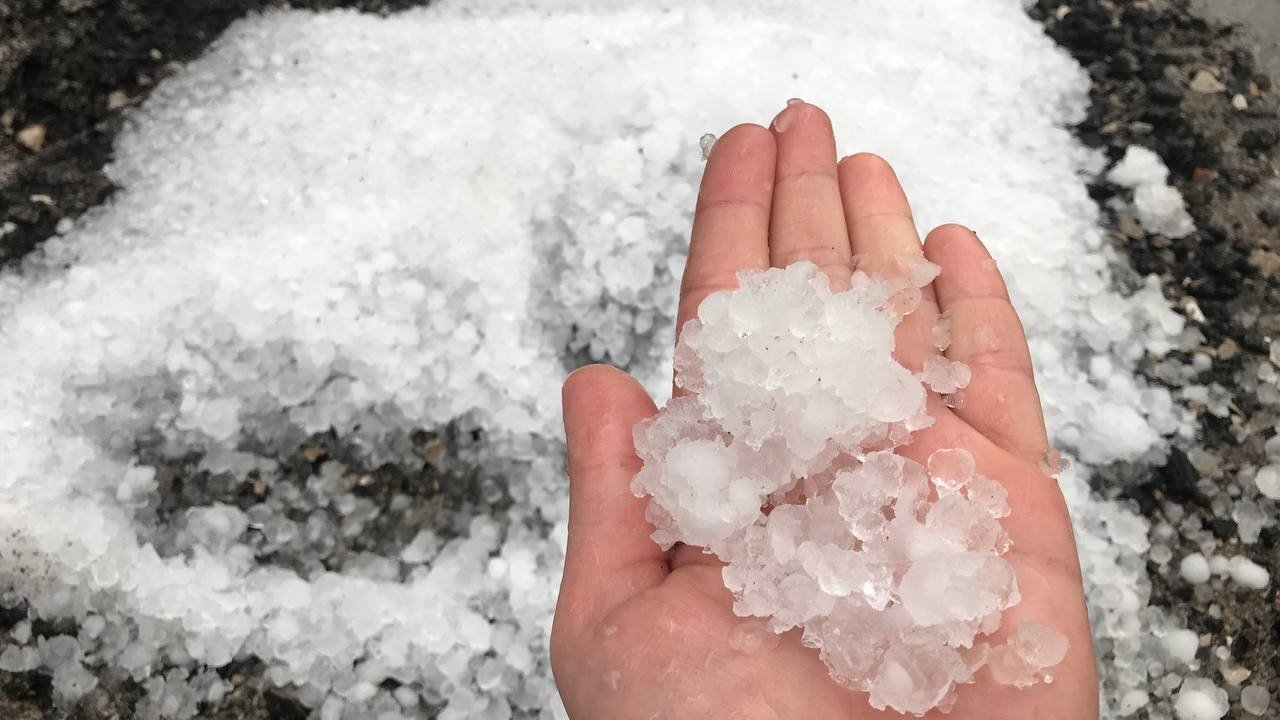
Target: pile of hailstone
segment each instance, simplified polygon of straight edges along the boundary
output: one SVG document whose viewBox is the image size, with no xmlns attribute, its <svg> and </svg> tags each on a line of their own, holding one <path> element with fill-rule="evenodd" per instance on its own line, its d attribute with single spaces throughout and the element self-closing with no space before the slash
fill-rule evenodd
<svg viewBox="0 0 1280 720">
<path fill-rule="evenodd" d="M 677 383 L 685 392 L 636 429 L 636 448 L 645 465 L 633 482 L 637 494 L 653 496 L 647 512 L 661 546 L 682 542 L 706 548 L 726 562 L 723 576 L 739 615 L 767 617 L 774 633 L 803 626 L 805 644 L 818 648 L 833 678 L 850 688 L 869 693 L 872 706 L 916 714 L 952 706 L 955 685 L 973 682 L 976 670 L 988 665 L 995 681 L 1024 687 L 1049 678 L 1047 671 L 1064 658 L 1068 640 L 1055 630 L 1025 621 L 1006 644 L 993 645 L 984 639 L 1001 626 L 1002 613 L 1020 601 L 1013 569 L 1003 555 L 1012 545 L 999 520 L 1010 512 L 1002 485 L 975 472 L 975 458 L 964 449 L 936 449 L 923 465 L 891 451 L 934 421 L 925 411 L 926 388 L 956 387 L 957 363 L 932 363 L 919 377 L 893 359 L 894 328 L 919 300 L 919 289 L 937 276 L 937 267 L 922 260 L 904 279 L 886 283 L 855 272 L 849 291 L 831 292 L 826 276 L 810 263 L 742 275 L 740 290 L 710 296 L 683 330 L 676 352 Z"/>
</svg>

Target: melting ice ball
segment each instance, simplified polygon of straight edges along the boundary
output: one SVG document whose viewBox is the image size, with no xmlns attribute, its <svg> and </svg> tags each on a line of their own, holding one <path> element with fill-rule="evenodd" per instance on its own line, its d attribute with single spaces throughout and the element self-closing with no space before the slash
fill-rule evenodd
<svg viewBox="0 0 1280 720">
<path fill-rule="evenodd" d="M 1012 544 L 1000 521 L 1010 511 L 1004 486 L 979 474 L 973 455 L 963 448 L 937 449 L 923 466 L 892 451 L 935 421 L 926 412 L 927 389 L 950 394 L 969 383 L 968 367 L 938 356 L 917 376 L 893 358 L 895 328 L 913 305 L 898 300 L 935 278 L 939 269 L 923 260 L 900 279 L 883 281 L 854 272 L 847 291 L 832 293 L 827 277 L 811 263 L 741 274 L 739 290 L 710 295 L 682 331 L 675 358 L 677 385 L 685 391 L 636 428 L 636 449 L 645 464 L 632 483 L 635 493 L 652 497 L 647 511 L 660 546 L 682 542 L 706 548 L 725 561 L 724 583 L 734 593 L 736 614 L 765 618 L 775 634 L 802 626 L 806 645 L 817 648 L 835 681 L 868 694 L 871 706 L 920 715 L 953 706 L 955 685 L 970 683 L 985 665 L 996 682 L 1023 687 L 1045 680 L 1068 651 L 1065 635 L 1030 621 L 1006 632 L 1006 643 L 987 640 L 1019 597 L 1014 571 L 1003 556 Z"/>
</svg>

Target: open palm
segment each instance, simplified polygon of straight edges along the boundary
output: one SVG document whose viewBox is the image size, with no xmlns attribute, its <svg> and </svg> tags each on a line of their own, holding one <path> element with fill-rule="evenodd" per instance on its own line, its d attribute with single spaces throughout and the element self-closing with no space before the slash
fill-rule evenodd
<svg viewBox="0 0 1280 720">
<path fill-rule="evenodd" d="M 856 154 L 837 164 L 831 124 L 820 108 L 793 102 L 768 129 L 753 125 L 736 126 L 714 145 L 703 179 L 680 300 L 678 324 L 692 318 L 707 294 L 736 287 L 737 272 L 810 260 L 841 281 L 855 266 L 873 275 L 888 275 L 923 255 L 943 269 L 918 309 L 897 328 L 896 356 L 914 370 L 935 353 L 931 332 L 941 311 L 951 317 L 952 341 L 944 354 L 969 365 L 973 373 L 964 404 L 953 409 L 931 394 L 929 410 L 937 422 L 896 451 L 923 464 L 934 448 L 963 447 L 975 455 L 978 471 L 1003 483 L 1013 514 L 1002 522 L 1015 544 L 1006 557 L 1015 570 L 1023 602 L 1007 613 L 1001 633 L 1033 618 L 1066 634 L 1072 646 L 1050 683 L 1021 690 L 996 683 L 982 671 L 975 684 L 958 687 L 956 706 L 945 717 L 955 720 L 1094 719 L 1099 715 L 1096 676 L 1076 550 L 1067 510 L 1057 484 L 1040 468 L 1047 441 L 1025 336 L 996 265 L 973 232 L 957 225 L 938 227 L 920 243 L 906 198 L 891 168 L 877 156 Z M 572 720 L 764 720 L 857 720 L 901 716 L 871 709 L 865 694 L 850 691 L 830 678 L 816 651 L 802 645 L 797 630 L 775 637 L 760 620 L 735 617 L 717 558 L 683 545 L 664 552 L 650 539 L 644 501 L 631 495 L 628 484 L 640 465 L 633 450 L 632 426 L 657 410 L 640 385 L 621 371 L 594 365 L 571 374 L 563 389 L 571 490 L 567 560 L 552 637 L 552 665 L 560 692 Z"/>
</svg>

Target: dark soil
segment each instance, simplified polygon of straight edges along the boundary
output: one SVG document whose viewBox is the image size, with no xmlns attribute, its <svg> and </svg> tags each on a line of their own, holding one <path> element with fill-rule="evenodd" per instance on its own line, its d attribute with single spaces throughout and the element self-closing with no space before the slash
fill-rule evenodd
<svg viewBox="0 0 1280 720">
<path fill-rule="evenodd" d="M 1200 410 L 1200 433 L 1194 445 L 1175 449 L 1164 468 L 1111 468 L 1094 480 L 1097 488 L 1129 497 L 1153 523 L 1163 518 L 1162 502 L 1171 499 L 1199 518 L 1224 555 L 1243 554 L 1271 570 L 1273 581 L 1269 592 L 1249 591 L 1228 584 L 1223 592 L 1208 592 L 1208 586 L 1193 587 L 1178 577 L 1177 558 L 1200 549 L 1186 538 L 1167 570 L 1149 563 L 1156 603 L 1172 610 L 1207 639 L 1201 674 L 1225 686 L 1233 702 L 1231 717 L 1246 716 L 1237 704 L 1239 687 L 1224 679 L 1234 667 L 1253 671 L 1247 682 L 1272 688 L 1272 709 L 1280 706 L 1276 692 L 1280 670 L 1280 627 L 1275 578 L 1280 575 L 1280 528 L 1265 529 L 1256 544 L 1241 543 L 1230 513 L 1229 483 L 1238 477 L 1252 478 L 1252 469 L 1266 463 L 1263 443 L 1274 433 L 1277 407 L 1262 404 L 1244 379 L 1268 360 L 1272 338 L 1280 344 L 1280 176 L 1277 172 L 1278 93 L 1234 28 L 1205 21 L 1190 10 L 1188 0 L 1157 0 L 1135 3 L 1100 0 L 1041 0 L 1030 10 L 1050 35 L 1088 69 L 1093 82 L 1088 118 L 1074 130 L 1087 146 L 1102 148 L 1113 162 L 1133 143 L 1154 149 L 1171 169 L 1171 181 L 1182 193 L 1198 230 L 1186 238 L 1174 239 L 1144 231 L 1135 220 L 1107 208 L 1122 190 L 1099 179 L 1090 190 L 1113 221 L 1112 242 L 1138 273 L 1159 275 L 1166 295 L 1204 336 L 1204 343 L 1189 354 L 1202 353 L 1213 359 L 1212 369 L 1194 379 L 1201 384 L 1215 382 L 1232 391 L 1232 407 L 1225 418 Z M 1206 70 L 1226 88 L 1217 92 L 1197 92 L 1190 81 Z M 1144 369 L 1154 383 L 1178 384 L 1153 361 Z M 1220 645 L 1231 649 L 1225 661 L 1208 651 Z"/>
</svg>

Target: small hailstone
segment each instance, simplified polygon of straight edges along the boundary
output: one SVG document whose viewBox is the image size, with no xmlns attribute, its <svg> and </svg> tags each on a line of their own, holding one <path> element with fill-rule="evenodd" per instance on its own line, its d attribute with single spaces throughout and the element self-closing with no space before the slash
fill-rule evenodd
<svg viewBox="0 0 1280 720">
<path fill-rule="evenodd" d="M 1206 679 L 1193 677 L 1184 680 L 1180 689 L 1174 700 L 1174 710 L 1178 720 L 1219 720 L 1229 711 L 1229 701 L 1226 691 L 1220 688 L 1211 681 Z"/>
<path fill-rule="evenodd" d="M 1234 582 L 1247 588 L 1261 590 L 1270 586 L 1270 574 L 1266 569 L 1244 556 L 1233 556 L 1229 562 L 1229 573 Z"/>
<path fill-rule="evenodd" d="M 963 363 L 951 360 L 939 355 L 929 357 L 925 360 L 922 371 L 922 377 L 925 383 L 934 391 L 943 395 L 950 395 L 968 386 L 971 379 L 971 372 L 969 367 Z"/>
<path fill-rule="evenodd" d="M 607 670 L 602 677 L 603 683 L 611 690 L 616 690 L 620 687 L 623 675 L 620 670 Z"/>
<path fill-rule="evenodd" d="M 1058 479 L 1070 466 L 1070 460 L 1057 449 L 1050 447 L 1041 455 L 1040 462 L 1040 467 L 1043 472 L 1051 478 Z"/>
<path fill-rule="evenodd" d="M 896 281 L 881 281 L 855 271 L 843 292 L 832 292 L 827 276 L 807 261 L 786 268 L 741 274 L 739 290 L 710 295 L 683 330 L 676 351 L 676 384 L 687 392 L 635 428 L 635 448 L 644 465 L 631 484 L 637 494 L 651 496 L 647 512 L 660 546 L 682 542 L 703 546 L 725 562 L 723 578 L 739 615 L 769 618 L 736 628 L 729 645 L 745 653 L 787 629 L 803 627 L 805 644 L 818 649 L 834 680 L 868 694 L 872 707 L 917 715 L 951 706 L 956 685 L 971 683 L 987 652 L 998 682 L 1020 686 L 1047 681 L 1068 650 L 1067 638 L 1052 628 L 1027 621 L 1006 643 L 991 649 L 986 638 L 1020 597 L 1013 568 L 1003 556 L 1012 544 L 998 519 L 1009 514 L 1008 493 L 997 481 L 976 474 L 974 455 L 964 449 L 937 449 L 924 466 L 892 451 L 926 423 L 924 381 L 940 392 L 952 392 L 968 383 L 968 367 L 936 356 L 918 377 L 893 359 L 894 333 L 905 305 L 897 301 L 936 278 L 937 266 L 924 262 Z M 848 353 L 849 339 L 856 338 L 861 352 Z"/>
<path fill-rule="evenodd" d="M 1169 171 L 1156 153 L 1149 149 L 1131 144 L 1121 160 L 1107 175 L 1108 181 L 1133 189 L 1135 210 L 1142 225 L 1150 231 L 1176 238 L 1184 237 L 1194 230 L 1194 222 L 1186 210 L 1183 198 L 1177 189 L 1168 184 Z"/>
<path fill-rule="evenodd" d="M 1212 574 L 1222 577 L 1226 577 L 1230 575 L 1231 569 L 1231 560 L 1225 556 L 1215 554 L 1208 559 L 1209 568 Z"/>
<path fill-rule="evenodd" d="M 993 677 L 1000 683 L 1026 687 L 1050 678 L 1045 669 L 1055 666 L 1063 660 L 1069 648 L 1069 642 L 1064 635 L 1055 630 L 1031 621 L 1022 622 L 1015 633 L 1006 644 L 992 649 L 988 662 Z"/>
<path fill-rule="evenodd" d="M 25 672 L 35 668 L 41 663 L 38 651 L 34 648 L 9 645 L 0 652 L 0 671 L 15 673 Z"/>
<path fill-rule="evenodd" d="M 1255 684 L 1242 689 L 1240 695 L 1241 708 L 1253 715 L 1261 717 L 1265 714 L 1270 705 L 1270 693 L 1264 685 Z"/>
<path fill-rule="evenodd" d="M 1260 493 L 1267 498 L 1280 500 L 1280 465 L 1271 464 L 1264 466 L 1258 470 L 1254 478 L 1254 483 Z"/>
<path fill-rule="evenodd" d="M 1134 689 L 1126 692 L 1122 695 L 1118 704 L 1117 711 L 1121 717 L 1129 717 L 1139 710 L 1147 706 L 1150 701 L 1150 697 L 1148 693 L 1144 691 Z"/>
<path fill-rule="evenodd" d="M 708 133 L 701 136 L 699 140 L 699 145 L 702 159 L 705 161 L 710 157 L 713 147 L 717 140 L 717 135 L 710 133 Z"/>
<path fill-rule="evenodd" d="M 1163 565 L 1169 562 L 1173 556 L 1172 550 L 1167 545 L 1161 544 L 1156 544 L 1151 546 L 1150 553 L 1151 560 L 1159 565 Z"/>
<path fill-rule="evenodd" d="M 52 684 L 55 693 L 63 702 L 73 703 L 95 688 L 98 683 L 98 678 L 91 673 L 79 662 L 71 662 L 54 668 Z"/>
<path fill-rule="evenodd" d="M 1192 553 L 1183 558 L 1179 565 L 1179 573 L 1184 580 L 1192 584 L 1200 584 L 1208 581 L 1211 577 L 1209 564 L 1202 553 Z"/>
<path fill-rule="evenodd" d="M 1256 543 L 1262 531 L 1271 521 L 1267 514 L 1257 503 L 1250 500 L 1238 500 L 1232 510 L 1232 519 L 1237 523 L 1237 532 L 1241 541 L 1246 544 Z"/>
<path fill-rule="evenodd" d="M 1170 657 L 1183 665 L 1189 665 L 1195 661 L 1196 653 L 1200 646 L 1198 636 L 1192 631 L 1188 629 L 1181 629 L 1168 632 L 1163 638 L 1164 646 Z"/>
<path fill-rule="evenodd" d="M 952 321 L 949 312 L 943 312 L 938 317 L 931 331 L 931 336 L 933 345 L 939 352 L 943 352 L 950 346 Z"/>
<path fill-rule="evenodd" d="M 954 491 L 958 490 L 967 484 L 973 477 L 975 473 L 975 463 L 973 455 L 968 450 L 958 449 L 941 449 L 934 452 L 928 457 L 928 470 L 931 477 L 938 486 Z"/>
</svg>

